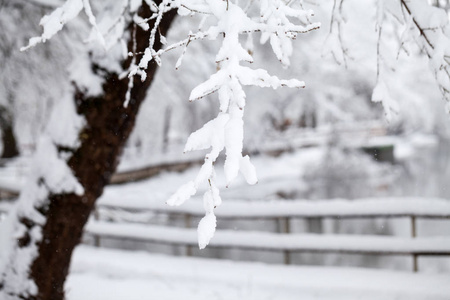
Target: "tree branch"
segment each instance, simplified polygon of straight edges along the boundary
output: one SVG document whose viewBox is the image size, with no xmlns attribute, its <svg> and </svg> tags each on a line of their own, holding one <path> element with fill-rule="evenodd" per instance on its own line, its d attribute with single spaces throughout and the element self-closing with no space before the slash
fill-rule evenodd
<svg viewBox="0 0 450 300">
<path fill-rule="evenodd" d="M 418 22 L 412 13 L 405 0 L 401 0 L 401 3 L 402 5 L 410 16 L 411 16 L 414 23 L 417 29 L 419 30 L 420 34 L 424 39 L 431 49 L 434 49 L 434 46 L 430 41 L 425 32 L 425 29 L 424 29 L 420 26 Z M 427 54 L 430 58 L 430 52 L 429 54 L 427 50 Z"/>
</svg>

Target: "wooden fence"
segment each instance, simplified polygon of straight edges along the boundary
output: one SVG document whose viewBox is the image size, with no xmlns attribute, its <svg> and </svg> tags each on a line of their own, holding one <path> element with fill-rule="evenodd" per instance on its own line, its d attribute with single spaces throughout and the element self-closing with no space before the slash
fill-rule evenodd
<svg viewBox="0 0 450 300">
<path fill-rule="evenodd" d="M 226 201 L 215 211 L 219 220 L 241 219 L 246 220 L 277 220 L 279 233 L 265 232 L 218 230 L 208 247 L 213 248 L 231 248 L 283 252 L 284 264 L 291 264 L 291 253 L 308 252 L 385 255 L 412 255 L 412 270 L 418 271 L 418 256 L 450 256 L 450 236 L 430 237 L 417 237 L 417 219 L 450 219 L 450 201 L 439 199 L 395 198 L 389 199 L 330 200 L 318 201 L 283 201 L 261 202 Z M 159 243 L 186 247 L 186 255 L 192 255 L 192 247 L 197 246 L 197 236 L 196 229 L 191 227 L 193 219 L 199 219 L 203 215 L 200 203 L 193 201 L 179 207 L 168 207 L 164 204 L 140 199 L 101 199 L 94 219 L 87 225 L 86 232 L 94 237 L 98 246 L 102 237 Z M 297 219 L 325 219 L 323 218 L 342 219 L 396 218 L 406 218 L 410 220 L 410 237 L 393 236 L 292 233 L 292 220 Z M 118 223 L 101 221 L 101 209 L 112 211 L 144 212 L 181 216 L 184 220 L 185 228 L 177 228 L 156 225 L 129 223 Z"/>
<path fill-rule="evenodd" d="M 289 201 L 254 202 L 234 201 L 226 201 L 215 210 L 219 220 L 277 220 L 279 232 L 217 230 L 208 248 L 230 248 L 282 252 L 285 264 L 291 264 L 291 254 L 300 252 L 364 254 L 379 255 L 405 255 L 412 256 L 412 271 L 418 271 L 418 256 L 450 256 L 450 236 L 418 237 L 417 219 L 450 219 L 450 201 L 438 199 L 396 198 L 390 199 L 375 199 L 306 201 L 299 200 Z M 197 246 L 197 233 L 195 228 L 191 228 L 193 219 L 201 218 L 203 214 L 200 201 L 192 201 L 178 207 L 168 207 L 164 203 L 137 198 L 123 199 L 110 199 L 100 199 L 92 218 L 85 229 L 85 233 L 94 237 L 95 245 L 100 246 L 102 238 L 140 241 L 181 246 L 186 247 L 186 255 L 191 255 L 193 247 Z M 392 236 L 292 233 L 292 222 L 296 219 L 325 219 L 323 218 L 342 219 L 396 218 L 406 218 L 410 220 L 410 236 L 406 237 Z M 114 222 L 104 220 L 106 211 L 125 211 L 129 213 L 142 212 L 182 216 L 185 228 L 138 223 Z M 10 210 L 11 203 L 0 202 L 0 218 Z"/>
</svg>

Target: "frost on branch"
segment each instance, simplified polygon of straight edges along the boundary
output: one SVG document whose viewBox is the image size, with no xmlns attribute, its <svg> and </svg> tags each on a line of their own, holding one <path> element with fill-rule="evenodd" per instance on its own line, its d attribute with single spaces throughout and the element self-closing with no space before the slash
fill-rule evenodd
<svg viewBox="0 0 450 300">
<path fill-rule="evenodd" d="M 400 14 L 400 10 L 398 4 L 393 4 L 387 0 L 379 0 L 377 4 L 377 9 L 376 30 L 378 35 L 377 44 L 377 82 L 372 94 L 372 102 L 381 103 L 383 107 L 387 121 L 392 122 L 395 117 L 399 112 L 399 105 L 397 100 L 392 97 L 390 92 L 391 88 L 391 84 L 396 80 L 392 80 L 392 76 L 395 71 L 395 60 L 391 57 L 392 55 L 390 49 L 386 49 L 383 38 L 390 35 L 387 29 L 383 26 L 389 17 L 394 20 L 392 21 L 396 23 L 399 18 L 394 16 L 394 14 Z"/>
<path fill-rule="evenodd" d="M 128 36 L 124 33 L 131 17 L 126 12 L 133 13 L 132 9 L 136 9 L 136 1 L 122 0 L 118 0 L 113 5 L 103 1 L 77 0 L 66 0 L 63 5 L 41 19 L 40 24 L 43 29 L 41 36 L 31 38 L 27 46 L 21 48 L 22 52 L 40 43 L 44 43 L 49 40 L 60 31 L 83 11 L 87 17 L 88 26 L 91 30 L 89 35 L 85 38 L 86 45 L 81 46 L 75 43 L 71 43 L 71 54 L 74 55 L 73 60 L 68 69 L 70 76 L 70 80 L 85 94 L 91 96 L 95 96 L 101 93 L 104 80 L 103 76 L 93 72 L 91 64 L 93 61 L 98 67 L 112 72 L 121 73 L 123 70 L 120 61 L 127 57 L 128 52 L 126 47 Z M 94 15 L 94 10 L 99 12 L 97 16 Z M 77 30 L 84 28 L 78 25 Z M 91 8 L 91 2 L 96 6 Z M 139 6 L 143 3 L 140 1 Z"/>
<path fill-rule="evenodd" d="M 191 102 L 217 92 L 220 109 L 218 116 L 189 136 L 184 151 L 210 149 L 196 178 L 192 181 L 180 187 L 176 193 L 166 202 L 170 205 L 180 205 L 196 193 L 201 184 L 207 183 L 209 187 L 203 198 L 206 215 L 199 223 L 198 232 L 200 249 L 206 247 L 213 235 L 216 225 L 214 209 L 222 202 L 216 185 L 214 165 L 221 152 L 225 151 L 226 157 L 224 167 L 227 187 L 241 173 L 249 184 L 257 183 L 256 171 L 248 156 L 242 154 L 244 134 L 243 129 L 243 120 L 246 96 L 243 86 L 269 87 L 276 89 L 280 87 L 303 88 L 305 83 L 295 79 L 283 80 L 269 74 L 266 70 L 249 68 L 247 64 L 253 62 L 253 57 L 242 44 L 240 36 L 257 32 L 261 33 L 261 44 L 269 41 L 274 53 L 283 65 L 288 65 L 292 50 L 292 41 L 298 34 L 307 32 L 319 27 L 319 23 L 309 23 L 314 12 L 288 6 L 285 1 L 269 0 L 258 1 L 259 6 L 242 8 L 233 1 L 208 0 L 204 1 L 178 1 L 180 14 L 195 14 L 200 13 L 206 15 L 212 25 L 196 34 L 190 33 L 188 39 L 177 44 L 186 46 L 193 40 L 205 38 L 216 40 L 220 38 L 222 43 L 215 60 L 219 65 L 219 70 L 207 80 L 194 88 L 189 98 Z M 144 57 L 151 59 L 157 57 L 165 51 L 161 49 L 160 53 L 153 53 L 149 49 Z M 139 66 L 143 67 L 149 62 L 141 60 Z M 296 20 L 295 24 L 290 20 Z M 253 11 L 256 16 L 252 16 Z"/>
<path fill-rule="evenodd" d="M 20 49 L 23 51 L 40 43 L 44 43 L 51 38 L 63 28 L 66 23 L 67 23 L 76 17 L 84 7 L 85 12 L 89 19 L 89 21 L 97 33 L 97 37 L 102 45 L 104 42 L 103 37 L 99 32 L 97 27 L 96 20 L 92 12 L 90 5 L 89 0 L 67 0 L 62 6 L 56 9 L 49 15 L 44 16 L 41 20 L 40 24 L 43 28 L 43 34 L 39 37 L 34 37 L 29 40 L 29 45 Z"/>
<path fill-rule="evenodd" d="M 406 23 L 412 37 L 420 46 L 425 52 L 429 58 L 430 62 L 430 66 L 433 72 L 443 96 L 447 102 L 447 111 L 450 112 L 450 26 L 448 16 L 444 10 L 431 6 L 426 1 L 416 0 L 401 0 L 401 6 L 403 11 L 406 16 Z"/>
<path fill-rule="evenodd" d="M 402 0 L 398 2 L 386 0 L 378 0 L 377 15 L 377 28 L 378 34 L 377 57 L 377 84 L 372 97 L 373 101 L 382 103 L 388 121 L 399 112 L 400 108 L 397 100 L 391 97 L 390 91 L 395 90 L 395 80 L 392 79 L 395 71 L 395 59 L 390 58 L 383 41 L 383 37 L 389 35 L 389 26 L 382 26 L 389 18 L 391 22 L 403 28 L 403 32 L 399 38 L 399 50 L 409 54 L 409 45 L 416 44 L 429 58 L 430 66 L 441 92 L 447 103 L 447 109 L 450 113 L 450 29 L 448 16 L 444 10 L 429 5 L 426 1 L 418 0 Z"/>
<path fill-rule="evenodd" d="M 372 98 L 371 100 L 374 102 L 378 102 L 382 103 L 385 113 L 386 118 L 388 122 L 391 122 L 396 114 L 398 114 L 399 110 L 398 104 L 396 100 L 392 98 L 389 92 L 389 90 L 385 82 L 379 80 L 376 86 L 373 91 Z"/>
<path fill-rule="evenodd" d="M 331 17 L 330 28 L 329 33 L 325 41 L 323 52 L 323 56 L 331 55 L 337 64 L 347 66 L 348 51 L 344 44 L 343 37 L 343 25 L 346 21 L 346 17 L 343 11 L 343 6 L 344 0 L 334 0 L 333 8 Z"/>
</svg>

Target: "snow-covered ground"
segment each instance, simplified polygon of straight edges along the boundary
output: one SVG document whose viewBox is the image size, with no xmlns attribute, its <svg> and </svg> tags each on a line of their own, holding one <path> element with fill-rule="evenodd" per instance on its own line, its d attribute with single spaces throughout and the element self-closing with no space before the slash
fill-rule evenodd
<svg viewBox="0 0 450 300">
<path fill-rule="evenodd" d="M 350 268 L 308 267 L 270 265 L 195 258 L 183 258 L 137 252 L 93 248 L 86 246 L 80 246 L 76 249 L 66 288 L 68 300 L 140 300 L 145 299 L 208 300 L 223 299 L 262 300 L 277 299 L 282 300 L 297 299 L 308 300 L 312 299 L 331 300 L 404 300 L 448 300 L 450 296 L 450 275 L 441 275 L 419 274 Z"/>
<path fill-rule="evenodd" d="M 279 265 L 186 257 L 176 257 L 146 252 L 93 248 L 85 245 L 77 248 L 66 287 L 68 300 L 196 299 L 243 299 L 278 299 L 282 300 L 297 299 L 348 300 L 357 299 L 368 300 L 411 299 L 450 300 L 450 279 L 448 262 L 432 262 L 432 267 L 427 267 L 426 261 L 420 258 L 420 269 L 423 273 L 400 272 L 385 269 L 411 269 L 411 257 L 406 257 L 404 262 L 398 263 L 392 259 L 370 262 L 365 259 L 327 257 L 316 261 L 305 256 L 293 259 L 293 263 L 326 265 L 320 266 Z M 258 171 L 259 183 L 255 186 L 249 186 L 239 177 L 229 189 L 225 188 L 223 171 L 218 169 L 218 179 L 222 182 L 221 189 L 224 205 L 218 208 L 219 227 L 217 237 L 227 229 L 245 229 L 244 225 L 235 220 L 232 226 L 223 226 L 220 210 L 233 206 L 234 200 L 270 203 L 272 199 L 280 198 L 280 192 L 292 198 L 299 198 L 308 195 L 311 185 L 305 179 L 305 175 L 311 174 L 313 169 L 321 169 L 324 158 L 328 155 L 325 148 L 309 148 L 299 151 L 283 154 L 279 157 L 253 156 L 252 159 Z M 162 205 L 179 186 L 195 177 L 199 167 L 197 166 L 180 173 L 166 172 L 144 181 L 106 187 L 100 203 L 120 201 L 133 205 Z M 323 233 L 366 234 L 365 229 L 370 229 L 370 234 L 386 234 L 400 236 L 410 236 L 410 220 L 401 220 L 391 223 L 381 220 L 370 225 L 358 220 L 353 223 L 330 223 L 330 228 L 324 227 Z M 438 226 L 427 220 L 418 220 L 418 236 L 448 235 L 448 219 Z M 415 148 L 398 145 L 399 158 L 414 157 Z M 133 244 L 121 245 L 122 241 L 102 241 L 101 245 L 135 249 L 144 249 Z M 203 212 L 201 200 L 193 198 L 184 206 Z M 376 178 L 374 186 L 381 196 L 386 196 L 383 178 Z M 374 270 L 343 267 L 344 265 L 381 267 L 385 270 Z M 370 164 L 374 172 L 367 174 L 376 177 L 380 174 L 378 165 Z M 233 252 L 228 254 L 220 253 L 222 257 L 242 258 Z M 152 252 L 163 252 L 153 245 L 144 245 Z M 166 253 L 181 254 L 175 249 L 169 249 Z M 11 169 L 4 177 L 11 178 L 10 174 L 17 173 Z M 282 262 L 275 258 L 266 259 L 270 262 Z M 172 225 L 168 220 L 164 225 Z M 361 163 L 354 163 L 358 168 Z M 271 224 L 261 224 L 267 227 Z"/>
</svg>

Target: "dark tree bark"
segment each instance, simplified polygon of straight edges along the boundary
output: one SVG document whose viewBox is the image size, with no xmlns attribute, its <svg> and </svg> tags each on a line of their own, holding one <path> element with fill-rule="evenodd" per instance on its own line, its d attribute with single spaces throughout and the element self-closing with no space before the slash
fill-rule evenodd
<svg viewBox="0 0 450 300">
<path fill-rule="evenodd" d="M 2 140 L 3 150 L 1 158 L 12 158 L 18 156 L 19 152 L 17 146 L 17 144 L 13 129 L 12 120 L 13 119 L 10 112 L 4 107 L 0 107 L 0 126 L 2 133 Z"/>
<path fill-rule="evenodd" d="M 108 183 L 117 166 L 119 155 L 134 125 L 137 113 L 157 70 L 157 65 L 152 61 L 148 67 L 146 80 L 142 83 L 140 78 L 134 77 L 134 86 L 131 91 L 131 99 L 127 108 L 123 107 L 129 79 L 119 79 L 118 74 L 108 72 L 93 64 L 92 69 L 105 77 L 105 82 L 103 86 L 103 95 L 96 97 L 87 97 L 82 91 L 78 91 L 74 97 L 78 113 L 85 117 L 87 124 L 80 134 L 81 146 L 76 149 L 58 148 L 60 152 L 69 152 L 73 153 L 68 163 L 74 174 L 84 188 L 84 194 L 80 196 L 73 193 L 67 194 L 51 194 L 46 204 L 35 208 L 47 219 L 42 229 L 43 235 L 42 242 L 38 243 L 38 256 L 31 264 L 29 277 L 37 284 L 38 292 L 37 296 L 21 295 L 15 295 L 17 299 L 44 300 L 62 300 L 64 296 L 64 284 L 69 268 L 71 256 L 75 246 L 79 243 L 85 225 L 98 197 L 102 194 L 104 188 Z M 143 31 L 139 26 L 129 26 L 128 31 L 136 30 L 136 53 L 142 53 L 148 44 L 150 31 Z M 172 11 L 165 14 L 159 28 L 159 32 L 165 36 L 177 12 Z M 139 13 L 143 18 L 151 17 L 151 12 L 148 6 L 144 4 Z M 25 234 L 18 242 L 18 247 L 25 247 L 31 238 Z M 29 230 L 38 225 L 27 219 L 20 220 Z M 154 48 L 158 50 L 162 45 L 157 37 Z M 131 58 L 123 62 L 124 69 L 130 65 Z"/>
<path fill-rule="evenodd" d="M 3 150 L 1 158 L 13 158 L 19 155 L 19 152 L 17 148 L 17 144 L 13 129 L 12 124 L 7 124 L 6 126 L 2 127 L 2 136 Z"/>
</svg>

